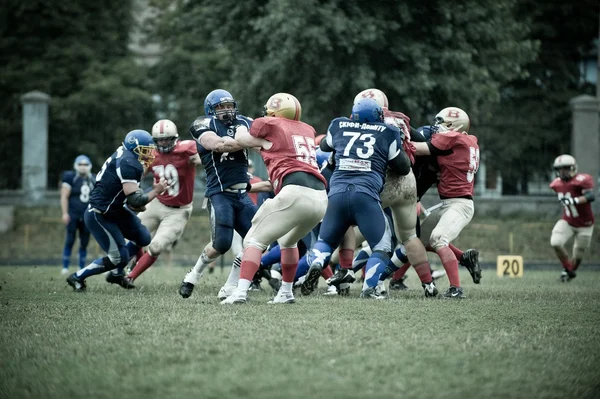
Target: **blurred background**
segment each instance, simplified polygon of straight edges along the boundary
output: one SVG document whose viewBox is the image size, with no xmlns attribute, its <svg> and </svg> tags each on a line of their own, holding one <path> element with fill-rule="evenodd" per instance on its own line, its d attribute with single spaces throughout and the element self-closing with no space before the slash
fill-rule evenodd
<svg viewBox="0 0 600 399">
<path fill-rule="evenodd" d="M 87 154 L 93 161 L 95 173 L 130 129 L 141 128 L 149 130 L 158 118 L 169 118 L 177 124 L 182 139 L 189 139 L 188 126 L 202 113 L 205 94 L 216 88 L 228 89 L 237 100 L 241 114 L 257 118 L 267 97 L 276 92 L 292 92 L 303 105 L 303 119 L 323 134 L 332 118 L 349 114 L 355 94 L 373 86 L 386 92 L 392 109 L 406 113 L 415 127 L 429 124 L 435 114 L 444 107 L 457 106 L 467 111 L 472 121 L 471 133 L 477 135 L 483 155 L 476 183 L 480 217 L 501 217 L 507 208 L 516 216 L 524 212 L 535 215 L 521 218 L 557 220 L 560 210 L 547 185 L 553 177 L 552 162 L 560 153 L 582 153 L 578 171 L 592 174 L 597 179 L 600 168 L 598 113 L 598 67 L 599 7 L 596 1 L 581 0 L 576 2 L 520 0 L 395 1 L 335 0 L 206 1 L 168 0 L 72 0 L 68 1 L 4 0 L 0 10 L 0 129 L 6 139 L 0 148 L 0 203 L 14 210 L 2 212 L 3 236 L 18 235 L 15 246 L 3 240 L 1 257 L 11 256 L 24 245 L 23 226 L 30 225 L 30 231 L 49 231 L 34 224 L 59 220 L 60 212 L 42 206 L 58 206 L 58 185 L 62 171 L 70 169 L 77 154 Z M 26 157 L 44 156 L 44 132 L 22 139 L 30 117 L 23 110 L 29 100 L 47 107 L 47 171 L 28 171 Z M 28 196 L 24 172 L 44 175 L 44 184 L 34 189 L 43 194 Z M 197 179 L 198 199 L 203 195 L 204 175 L 200 170 Z M 260 158 L 255 155 L 257 175 L 266 178 Z M 580 125 L 573 124 L 579 102 L 583 113 Z M 513 249 L 527 234 L 517 236 Z M 38 91 L 32 99 L 23 94 Z M 435 192 L 427 200 L 436 203 Z M 472 237 L 490 229 L 483 227 Z"/>
</svg>

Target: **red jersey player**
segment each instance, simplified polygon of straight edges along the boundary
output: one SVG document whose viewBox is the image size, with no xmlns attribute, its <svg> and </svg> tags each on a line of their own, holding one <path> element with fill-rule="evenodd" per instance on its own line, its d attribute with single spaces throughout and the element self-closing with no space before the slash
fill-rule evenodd
<svg viewBox="0 0 600 399">
<path fill-rule="evenodd" d="M 557 157 L 554 162 L 553 167 L 556 172 L 557 176 L 548 186 L 558 194 L 558 199 L 563 206 L 562 218 L 557 222 L 553 228 L 550 241 L 564 269 L 561 275 L 561 281 L 566 282 L 575 277 L 575 271 L 581 263 L 584 253 L 590 245 L 593 232 L 594 217 L 590 202 L 594 201 L 594 182 L 591 175 L 581 173 L 577 173 L 577 166 L 575 158 L 570 155 L 565 154 Z M 569 260 L 565 244 L 574 235 L 573 257 Z"/>
<path fill-rule="evenodd" d="M 286 93 L 279 93 L 270 97 L 265 106 L 264 117 L 255 120 L 250 129 L 237 129 L 236 140 L 241 146 L 249 148 L 259 148 L 268 171 L 269 177 L 275 193 L 275 197 L 264 202 L 257 212 L 252 222 L 252 226 L 244 240 L 244 248 L 238 285 L 233 294 L 220 303 L 225 304 L 244 303 L 253 277 L 259 267 L 262 253 L 271 242 L 278 241 L 281 249 L 282 284 L 276 296 L 270 303 L 291 303 L 295 301 L 292 288 L 299 258 L 297 242 L 309 232 L 322 220 L 327 206 L 326 181 L 317 168 L 314 143 L 315 131 L 311 126 L 300 121 L 301 105 L 295 97 Z"/>
<path fill-rule="evenodd" d="M 171 247 L 181 236 L 192 212 L 195 173 L 196 165 L 201 163 L 195 142 L 191 140 L 178 141 L 177 127 L 172 121 L 164 119 L 155 123 L 152 129 L 152 136 L 157 146 L 154 162 L 150 165 L 155 180 L 165 179 L 170 186 L 165 192 L 157 197 L 157 201 L 153 201 L 146 206 L 146 210 L 138 215 L 142 222 L 154 236 L 146 253 L 138 259 L 136 264 L 128 276 L 131 282 L 135 279 L 154 263 L 161 252 Z"/>
<path fill-rule="evenodd" d="M 468 134 L 470 120 L 466 112 L 459 108 L 453 107 L 448 107 L 439 112 L 436 116 L 434 126 L 438 128 L 439 133 L 433 135 L 431 141 L 426 143 L 418 142 L 413 142 L 416 149 L 416 155 L 433 155 L 437 156 L 440 172 L 438 191 L 442 202 L 442 206 L 429 215 L 424 221 L 421 227 L 421 238 L 424 243 L 430 245 L 439 256 L 450 281 L 450 288 L 444 293 L 444 297 L 451 298 L 464 298 L 463 291 L 460 285 L 457 257 L 449 246 L 450 242 L 456 238 L 460 232 L 472 219 L 474 212 L 473 198 L 475 175 L 479 166 L 479 149 L 476 137 Z"/>
</svg>

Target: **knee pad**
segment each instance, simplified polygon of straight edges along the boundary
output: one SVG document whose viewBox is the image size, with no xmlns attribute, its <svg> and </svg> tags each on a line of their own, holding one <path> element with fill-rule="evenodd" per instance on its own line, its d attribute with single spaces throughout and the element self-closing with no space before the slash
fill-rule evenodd
<svg viewBox="0 0 600 399">
<path fill-rule="evenodd" d="M 215 238 L 212 242 L 212 244 L 213 248 L 221 254 L 225 254 L 231 247 L 231 239 L 227 239 L 229 238 L 222 235 L 218 236 L 220 237 L 215 237 Z"/>
<path fill-rule="evenodd" d="M 164 250 L 165 249 L 165 245 L 163 243 L 159 242 L 152 241 L 149 246 L 148 248 L 148 252 L 150 252 L 152 257 L 153 256 L 155 257 L 161 254 Z"/>
<path fill-rule="evenodd" d="M 244 242 L 244 249 L 248 247 L 252 247 L 257 248 L 263 251 L 268 247 L 268 244 L 264 244 L 257 241 L 250 237 L 251 238 L 247 238 Z M 281 245 L 280 248 L 282 248 Z"/>
<path fill-rule="evenodd" d="M 449 245 L 449 241 L 446 235 L 442 233 L 436 231 L 432 232 L 432 233 L 430 237 L 429 244 L 436 250 Z"/>
</svg>

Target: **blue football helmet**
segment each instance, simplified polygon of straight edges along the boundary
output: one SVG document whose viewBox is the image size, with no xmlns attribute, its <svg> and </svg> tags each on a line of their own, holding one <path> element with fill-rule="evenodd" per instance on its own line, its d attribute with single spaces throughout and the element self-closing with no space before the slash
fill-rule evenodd
<svg viewBox="0 0 600 399">
<path fill-rule="evenodd" d="M 122 144 L 125 149 L 135 154 L 138 161 L 146 167 L 150 166 L 154 160 L 155 156 L 154 151 L 156 147 L 152 137 L 148 131 L 137 129 L 129 132 L 126 136 Z"/>
<path fill-rule="evenodd" d="M 351 119 L 356 122 L 366 123 L 377 122 L 381 122 L 384 120 L 383 109 L 374 99 L 370 98 L 365 98 L 355 103 L 352 109 L 352 115 Z"/>
<path fill-rule="evenodd" d="M 233 97 L 228 91 L 221 89 L 217 89 L 210 92 L 207 96 L 204 102 L 204 106 L 205 114 L 215 116 L 220 120 L 226 123 L 230 123 L 234 120 L 238 113 L 237 103 Z M 232 104 L 233 108 L 216 109 L 217 105 Z"/>
<path fill-rule="evenodd" d="M 323 151 L 319 148 L 317 148 L 316 153 L 316 159 L 319 170 L 323 165 L 328 160 L 331 154 L 331 152 L 325 152 Z"/>
<path fill-rule="evenodd" d="M 85 155 L 81 155 L 77 156 L 74 162 L 73 167 L 80 175 L 87 175 L 91 173 L 92 165 L 91 160 Z"/>
</svg>

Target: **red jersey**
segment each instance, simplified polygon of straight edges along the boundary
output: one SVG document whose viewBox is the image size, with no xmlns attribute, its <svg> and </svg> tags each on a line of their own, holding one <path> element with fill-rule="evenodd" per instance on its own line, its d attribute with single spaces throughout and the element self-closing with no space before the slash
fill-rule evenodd
<svg viewBox="0 0 600 399">
<path fill-rule="evenodd" d="M 583 192 L 594 188 L 594 183 L 591 175 L 578 173 L 574 177 L 567 181 L 563 181 L 558 177 L 552 181 L 549 187 L 557 193 L 559 200 L 562 198 L 575 198 L 583 195 Z M 563 206 L 562 218 L 570 225 L 574 227 L 586 227 L 594 225 L 594 218 L 591 203 Z"/>
<path fill-rule="evenodd" d="M 386 124 L 391 124 L 400 128 L 405 137 L 402 142 L 403 148 L 410 160 L 411 164 L 414 164 L 415 160 L 415 155 L 416 149 L 411 142 L 410 127 L 410 118 L 406 115 L 400 112 L 396 111 L 391 111 L 384 107 L 384 120 Z"/>
<path fill-rule="evenodd" d="M 249 174 L 250 178 L 249 182 L 252 186 L 254 184 L 262 181 L 262 179 L 256 176 L 252 175 Z M 258 197 L 258 193 L 248 193 L 248 195 L 254 204 L 257 205 Z"/>
<path fill-rule="evenodd" d="M 261 147 L 261 153 L 276 195 L 280 191 L 283 178 L 287 175 L 294 172 L 305 172 L 314 175 L 326 184 L 325 178 L 321 175 L 317 166 L 315 146 L 315 129 L 304 122 L 275 117 L 262 117 L 254 120 L 249 132 L 252 136 L 265 139 L 273 144 L 269 151 Z"/>
<path fill-rule="evenodd" d="M 458 198 L 462 197 L 473 196 L 475 176 L 479 166 L 480 152 L 475 136 L 458 132 L 451 131 L 432 135 L 431 143 L 434 147 L 440 150 L 448 150 L 452 151 L 450 154 L 437 156 L 437 160 L 440 168 L 440 178 L 437 186 L 440 198 Z"/>
<path fill-rule="evenodd" d="M 154 149 L 155 159 L 151 166 L 155 181 L 157 181 L 163 176 L 172 186 L 163 194 L 157 196 L 158 200 L 165 205 L 174 206 L 182 206 L 190 204 L 193 199 L 195 172 L 196 169 L 194 164 L 190 163 L 190 157 L 197 153 L 196 142 L 191 140 L 185 140 L 176 142 L 175 148 L 171 152 L 163 154 Z"/>
</svg>

